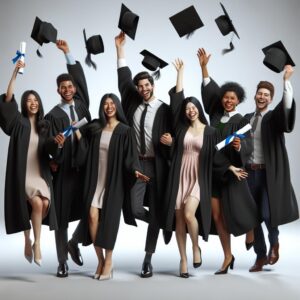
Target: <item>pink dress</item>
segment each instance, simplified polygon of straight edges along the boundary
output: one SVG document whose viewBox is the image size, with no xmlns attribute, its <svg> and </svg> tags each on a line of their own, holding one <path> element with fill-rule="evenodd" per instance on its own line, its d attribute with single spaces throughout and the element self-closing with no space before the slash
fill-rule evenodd
<svg viewBox="0 0 300 300">
<path fill-rule="evenodd" d="M 183 153 L 181 165 L 179 184 L 178 192 L 176 202 L 176 209 L 181 209 L 182 205 L 186 203 L 187 199 L 190 197 L 194 197 L 200 201 L 200 187 L 198 177 L 199 169 L 199 165 L 200 151 L 202 147 L 203 141 L 203 133 L 199 134 L 201 135 L 193 136 L 188 130 L 184 138 L 183 147 Z"/>
<path fill-rule="evenodd" d="M 99 148 L 99 156 L 98 173 L 98 177 L 96 190 L 92 201 L 91 206 L 97 208 L 101 209 L 103 205 L 103 199 L 105 191 L 106 176 L 107 170 L 107 165 L 108 153 L 109 145 L 112 134 L 112 132 L 108 131 L 104 130 L 106 131 L 102 131 Z"/>
<path fill-rule="evenodd" d="M 27 199 L 31 199 L 36 196 L 39 196 L 43 198 L 47 198 L 50 202 L 50 190 L 45 180 L 41 176 L 39 161 L 38 156 L 38 146 L 39 138 L 38 134 L 34 128 L 34 126 L 32 123 L 31 128 L 30 137 L 28 150 L 27 157 L 26 174 L 25 185 L 25 191 Z"/>
</svg>

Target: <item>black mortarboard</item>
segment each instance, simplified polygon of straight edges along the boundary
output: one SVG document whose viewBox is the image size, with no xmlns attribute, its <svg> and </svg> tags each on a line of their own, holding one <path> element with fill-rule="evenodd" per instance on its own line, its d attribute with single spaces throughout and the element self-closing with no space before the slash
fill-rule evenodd
<svg viewBox="0 0 300 300">
<path fill-rule="evenodd" d="M 122 3 L 118 27 L 124 32 L 132 39 L 133 39 L 134 41 L 139 19 L 139 17 L 130 10 L 123 4 Z"/>
<path fill-rule="evenodd" d="M 155 72 L 151 75 L 155 77 L 155 79 L 159 79 L 160 77 L 160 70 L 168 65 L 168 63 L 167 63 L 155 55 L 150 52 L 146 50 L 143 50 L 143 51 L 139 53 L 141 54 L 145 57 L 144 58 L 142 62 L 143 66 L 149 70 Z"/>
<path fill-rule="evenodd" d="M 91 58 L 91 54 L 95 54 L 94 55 L 104 52 L 104 46 L 103 41 L 100 35 L 94 35 L 87 39 L 85 30 L 84 28 L 83 32 L 85 43 L 87 51 L 87 55 L 85 60 L 86 64 L 90 67 L 91 65 L 95 70 L 97 67 L 97 65 L 93 62 Z"/>
<path fill-rule="evenodd" d="M 31 35 L 32 38 L 42 47 L 43 43 L 47 43 L 51 42 L 56 43 L 57 37 L 57 31 L 51 23 L 46 22 L 42 21 L 37 17 L 36 18 L 33 27 Z M 40 57 L 41 55 L 38 49 L 37 53 Z"/>
<path fill-rule="evenodd" d="M 224 36 L 230 33 L 231 32 L 235 33 L 238 38 L 240 38 L 225 8 L 221 2 L 220 4 L 223 10 L 224 14 L 215 19 L 215 21 L 217 25 L 223 36 Z M 233 36 L 232 34 L 232 38 L 230 44 L 230 48 L 228 49 L 223 50 L 223 54 L 231 51 L 234 49 L 234 46 L 232 42 Z"/>
<path fill-rule="evenodd" d="M 281 41 L 277 42 L 272 44 L 262 49 L 262 50 L 265 55 L 265 57 L 263 63 L 269 68 L 275 72 L 279 73 L 283 70 L 285 65 L 289 65 L 296 66 L 286 49 Z"/>
<path fill-rule="evenodd" d="M 172 24 L 180 37 L 187 35 L 188 38 L 195 30 L 200 28 L 204 25 L 199 16 L 194 6 L 191 6 L 174 15 L 169 18 Z"/>
</svg>

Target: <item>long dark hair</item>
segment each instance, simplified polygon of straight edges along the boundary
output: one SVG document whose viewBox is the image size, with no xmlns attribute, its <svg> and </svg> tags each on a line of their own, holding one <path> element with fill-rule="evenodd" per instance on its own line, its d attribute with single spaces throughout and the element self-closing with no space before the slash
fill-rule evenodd
<svg viewBox="0 0 300 300">
<path fill-rule="evenodd" d="M 23 94 L 21 98 L 21 112 L 24 117 L 28 118 L 28 114 L 27 105 L 26 105 L 29 95 L 33 95 L 37 99 L 39 106 L 38 113 L 37 111 L 36 117 L 36 121 L 35 126 L 36 124 L 37 132 L 40 134 L 46 134 L 49 128 L 49 123 L 45 120 L 44 119 L 44 112 L 43 105 L 41 99 L 41 98 L 37 92 L 33 90 L 28 90 L 23 93 Z"/>
<path fill-rule="evenodd" d="M 92 135 L 95 134 L 105 127 L 107 123 L 107 120 L 104 111 L 104 106 L 105 100 L 109 98 L 112 99 L 115 105 L 116 109 L 116 116 L 117 120 L 124 124 L 128 124 L 127 120 L 124 113 L 120 100 L 117 95 L 116 95 L 112 93 L 106 93 L 101 99 L 98 114 L 100 119 L 94 120 L 87 126 L 88 133 Z"/>
<path fill-rule="evenodd" d="M 190 126 L 190 121 L 186 116 L 186 107 L 188 103 L 191 103 L 195 105 L 198 110 L 198 118 L 202 124 L 208 125 L 208 122 L 205 116 L 202 106 L 200 102 L 197 98 L 193 97 L 186 97 L 182 104 L 181 110 L 180 121 L 181 119 L 186 126 Z"/>
</svg>

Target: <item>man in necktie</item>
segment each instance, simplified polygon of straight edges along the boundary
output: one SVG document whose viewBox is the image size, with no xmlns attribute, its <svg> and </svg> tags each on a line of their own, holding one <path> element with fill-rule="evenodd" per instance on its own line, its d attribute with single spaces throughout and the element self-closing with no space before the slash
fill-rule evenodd
<svg viewBox="0 0 300 300">
<path fill-rule="evenodd" d="M 260 217 L 267 227 L 269 242 L 269 250 L 267 253 L 267 248 L 261 223 L 254 231 L 254 250 L 256 254 L 256 261 L 249 271 L 254 272 L 262 271 L 264 265 L 268 264 L 273 265 L 279 260 L 279 233 L 278 226 L 298 219 L 298 210 L 297 203 L 291 182 L 289 164 L 287 153 L 284 141 L 284 134 L 292 131 L 294 126 L 295 118 L 295 102 L 293 98 L 293 91 L 290 79 L 293 73 L 293 66 L 286 65 L 283 78 L 284 84 L 283 98 L 277 105 L 274 110 L 269 110 L 269 104 L 272 102 L 274 94 L 274 86 L 268 81 L 260 81 L 254 98 L 256 106 L 255 113 L 248 114 L 245 116 L 250 122 L 252 126 L 254 149 L 251 158 L 246 166 L 248 173 L 248 184 L 260 212 Z"/>
<path fill-rule="evenodd" d="M 141 274 L 141 278 L 147 278 L 152 276 L 153 269 L 151 262 L 152 255 L 155 251 L 159 232 L 159 224 L 164 217 L 162 207 L 164 199 L 165 183 L 168 173 L 168 169 L 169 147 L 164 145 L 160 144 L 160 137 L 171 129 L 169 106 L 154 96 L 154 81 L 152 76 L 147 72 L 139 72 L 132 80 L 132 75 L 130 70 L 126 63 L 124 51 L 125 37 L 125 33 L 120 33 L 115 39 L 118 61 L 118 77 L 119 89 L 122 99 L 122 105 L 130 126 L 134 128 L 139 156 L 140 163 L 143 173 L 150 177 L 150 182 L 146 184 L 138 179 L 131 193 L 132 210 L 135 218 L 149 223 L 147 233 L 145 249 L 146 254 L 143 263 Z M 166 232 L 165 236 L 165 243 L 168 237 Z M 149 209 L 144 209 L 146 205 Z"/>
<path fill-rule="evenodd" d="M 68 226 L 69 222 L 81 219 L 82 206 L 83 202 L 81 189 L 82 185 L 82 170 L 77 168 L 74 154 L 77 146 L 77 141 L 76 134 L 72 133 L 72 136 L 66 140 L 62 148 L 57 145 L 53 144 L 53 160 L 52 164 L 53 176 L 54 198 L 58 224 L 58 229 L 55 233 L 56 246 L 58 262 L 57 277 L 68 277 L 68 267 L 67 262 L 69 253 L 76 264 L 80 265 L 84 264 L 78 246 L 78 229 L 74 233 L 72 238 L 68 243 Z M 80 63 L 75 61 L 70 52 L 67 42 L 63 40 L 57 40 L 57 48 L 63 51 L 66 57 L 68 72 L 57 76 L 57 91 L 61 98 L 61 102 L 57 105 L 44 117 L 50 121 L 51 134 L 55 135 L 62 132 L 73 123 L 83 118 L 91 119 L 89 109 L 89 97 L 85 77 Z"/>
</svg>

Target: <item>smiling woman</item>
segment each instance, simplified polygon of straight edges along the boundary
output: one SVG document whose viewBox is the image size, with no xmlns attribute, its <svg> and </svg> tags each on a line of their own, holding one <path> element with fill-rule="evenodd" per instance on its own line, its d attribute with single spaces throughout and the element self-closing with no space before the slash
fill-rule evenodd
<svg viewBox="0 0 300 300">
<path fill-rule="evenodd" d="M 25 239 L 25 246 L 24 253 L 25 257 L 31 264 L 32 260 L 41 267 L 42 259 L 40 244 L 41 226 L 43 222 L 49 225 L 50 229 L 56 229 L 57 225 L 53 197 L 51 175 L 48 163 L 47 143 L 49 124 L 44 119 L 44 114 L 42 102 L 38 93 L 32 90 L 29 90 L 23 93 L 21 101 L 21 114 L 18 110 L 18 107 L 14 97 L 14 88 L 18 70 L 25 67 L 24 63 L 19 60 L 16 65 L 11 79 L 8 86 L 7 93 L 0 96 L 0 114 L 1 126 L 4 132 L 10 136 L 10 141 L 7 162 L 7 166 L 5 188 L 5 220 L 6 230 L 8 234 L 24 231 Z M 30 233 L 30 219 L 32 224 L 34 236 L 34 244 L 31 246 Z"/>
</svg>

